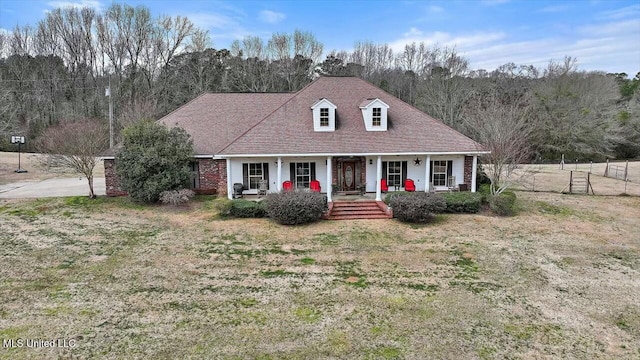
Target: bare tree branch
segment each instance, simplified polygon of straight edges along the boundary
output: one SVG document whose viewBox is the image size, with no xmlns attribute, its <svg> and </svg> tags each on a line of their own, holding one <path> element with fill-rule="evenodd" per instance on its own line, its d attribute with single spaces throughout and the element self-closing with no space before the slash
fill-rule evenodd
<svg viewBox="0 0 640 360">
<path fill-rule="evenodd" d="M 47 163 L 67 168 L 85 176 L 88 182 L 90 199 L 96 197 L 93 186 L 93 171 L 98 161 L 97 156 L 108 147 L 109 139 L 108 132 L 105 126 L 97 120 L 83 120 L 83 121 L 63 123 L 57 126 L 48 128 L 38 140 L 36 146 L 39 151 L 44 154 L 43 161 Z"/>
</svg>

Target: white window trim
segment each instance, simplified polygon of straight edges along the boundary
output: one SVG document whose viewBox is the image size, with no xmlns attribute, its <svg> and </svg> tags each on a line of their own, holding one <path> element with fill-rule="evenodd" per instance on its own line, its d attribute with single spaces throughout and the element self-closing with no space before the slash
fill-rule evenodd
<svg viewBox="0 0 640 360">
<path fill-rule="evenodd" d="M 248 170 L 247 168 L 248 174 L 247 173 L 248 181 L 248 186 L 250 190 L 255 190 L 259 189 L 259 182 L 260 180 L 264 180 L 264 167 L 263 163 L 248 163 Z M 259 174 L 253 175 L 252 174 L 252 168 L 253 166 L 254 170 L 259 170 Z M 252 188 L 252 179 L 257 179 L 256 186 Z"/>
<path fill-rule="evenodd" d="M 447 167 L 448 161 L 446 160 L 433 160 L 431 182 L 434 186 L 439 187 L 446 187 L 447 185 L 447 177 L 448 171 Z M 435 178 L 436 174 L 440 175 L 444 174 L 444 184 L 436 184 L 435 182 Z M 436 163 L 444 163 L 444 172 L 440 171 L 436 173 L 436 167 L 440 166 L 441 167 L 443 166 L 441 165 L 436 165 Z"/>
<path fill-rule="evenodd" d="M 387 170 L 386 179 L 388 183 L 388 186 L 396 186 L 394 187 L 399 188 L 403 187 L 402 180 L 402 175 L 403 171 L 402 167 L 403 163 L 402 161 L 387 161 Z M 390 164 L 392 163 L 399 163 L 399 172 L 396 172 L 392 173 Z M 399 180 L 397 184 L 389 184 L 389 178 L 390 176 L 399 177 Z"/>
<path fill-rule="evenodd" d="M 311 177 L 311 162 L 295 162 L 294 165 L 294 172 L 295 172 L 293 177 L 294 181 L 294 185 L 296 189 L 306 189 L 310 188 L 310 183 L 313 179 Z M 302 164 L 307 166 L 308 172 L 305 176 L 305 174 L 298 174 L 298 164 Z M 298 179 L 302 177 L 304 184 L 304 178 L 307 177 L 308 179 L 308 186 L 306 187 L 303 186 L 301 187 L 298 186 Z"/>
<path fill-rule="evenodd" d="M 382 125 L 382 108 L 378 107 L 374 107 L 373 109 L 372 107 L 372 126 L 375 127 L 381 127 Z M 376 119 L 378 122 L 378 124 L 376 124 Z M 378 114 L 376 114 L 376 112 L 377 110 Z"/>
<path fill-rule="evenodd" d="M 330 125 L 330 109 L 325 107 L 324 108 L 320 108 L 320 126 L 323 127 L 329 127 Z M 323 125 L 323 121 L 326 121 L 325 125 L 324 123 Z M 324 115 L 323 112 L 326 112 Z"/>
</svg>

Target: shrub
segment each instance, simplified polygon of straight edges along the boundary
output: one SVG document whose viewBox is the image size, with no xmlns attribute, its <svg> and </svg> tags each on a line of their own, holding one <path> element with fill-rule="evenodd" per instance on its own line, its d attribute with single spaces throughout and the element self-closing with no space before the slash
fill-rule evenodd
<svg viewBox="0 0 640 360">
<path fill-rule="evenodd" d="M 222 217 L 226 217 L 230 216 L 232 207 L 233 201 L 225 197 L 226 198 L 220 198 L 213 201 L 213 208 L 218 211 L 218 216 Z"/>
<path fill-rule="evenodd" d="M 385 204 L 390 205 L 393 198 L 400 196 L 408 196 L 416 194 L 415 192 L 397 191 L 393 192 L 390 192 L 386 194 L 384 200 Z"/>
<path fill-rule="evenodd" d="M 503 216 L 509 216 L 514 214 L 514 207 L 516 199 L 516 194 L 510 191 L 507 191 L 497 195 L 493 195 L 490 199 L 489 204 L 492 211 L 497 214 Z"/>
<path fill-rule="evenodd" d="M 116 153 L 116 170 L 123 190 L 127 191 L 130 197 L 139 202 L 153 203 L 158 201 L 162 192 L 181 189 L 188 187 L 192 176 L 189 166 L 193 158 L 193 146 L 190 137 L 183 129 L 175 127 L 170 129 L 160 124 L 147 121 L 142 121 L 126 128 L 123 132 L 122 148 Z"/>
<path fill-rule="evenodd" d="M 443 196 L 446 202 L 446 207 L 445 212 L 452 213 L 476 213 L 480 210 L 483 196 L 479 193 L 465 192 L 454 192 L 450 193 L 445 193 Z"/>
<path fill-rule="evenodd" d="M 182 205 L 188 203 L 195 194 L 193 190 L 187 189 L 181 189 L 179 190 L 174 190 L 162 192 L 160 196 L 160 200 L 163 204 L 168 205 L 177 206 Z"/>
<path fill-rule="evenodd" d="M 240 218 L 260 218 L 265 217 L 266 213 L 265 208 L 263 202 L 257 202 L 241 199 L 231 200 L 231 205 L 229 211 L 229 215 Z"/>
<path fill-rule="evenodd" d="M 404 222 L 414 222 L 418 223 L 430 221 L 434 214 L 443 212 L 446 208 L 446 203 L 443 197 L 437 194 L 423 193 L 414 193 L 410 196 L 395 196 L 391 198 L 390 203 L 395 217 Z"/>
<path fill-rule="evenodd" d="M 327 202 L 325 196 L 319 193 L 314 192 L 296 191 L 286 191 L 284 192 L 269 194 L 265 200 L 266 212 L 268 216 L 278 223 L 288 225 L 304 224 L 318 220 L 327 209 Z"/>
</svg>

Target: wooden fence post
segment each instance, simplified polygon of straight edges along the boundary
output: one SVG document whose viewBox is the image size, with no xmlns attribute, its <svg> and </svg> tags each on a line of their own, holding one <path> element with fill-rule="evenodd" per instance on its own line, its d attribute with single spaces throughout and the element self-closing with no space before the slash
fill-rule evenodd
<svg viewBox="0 0 640 360">
<path fill-rule="evenodd" d="M 570 180 L 569 189 L 569 193 L 572 193 L 572 175 L 573 171 L 570 171 Z"/>
<path fill-rule="evenodd" d="M 628 178 L 628 159 L 626 162 L 624 175 L 625 179 L 625 182 Z"/>
</svg>

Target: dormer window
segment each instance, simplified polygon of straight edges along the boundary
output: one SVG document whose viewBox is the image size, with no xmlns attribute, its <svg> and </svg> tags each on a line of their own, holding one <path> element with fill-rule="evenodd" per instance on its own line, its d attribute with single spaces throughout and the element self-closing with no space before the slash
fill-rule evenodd
<svg viewBox="0 0 640 360">
<path fill-rule="evenodd" d="M 319 132 L 330 132 L 335 131 L 336 125 L 336 111 L 337 107 L 326 98 L 322 98 L 314 104 L 311 108 L 312 112 L 313 120 L 314 131 Z"/>
<path fill-rule="evenodd" d="M 388 117 L 387 115 L 389 107 L 388 105 L 378 98 L 369 98 L 362 101 L 359 107 L 361 110 L 366 131 L 387 131 L 388 125 Z"/>
<path fill-rule="evenodd" d="M 329 125 L 329 108 L 320 108 L 320 126 L 323 127 L 328 127 Z"/>
<path fill-rule="evenodd" d="M 372 125 L 377 127 L 380 126 L 381 126 L 381 108 L 373 108 L 372 111 Z"/>
</svg>

